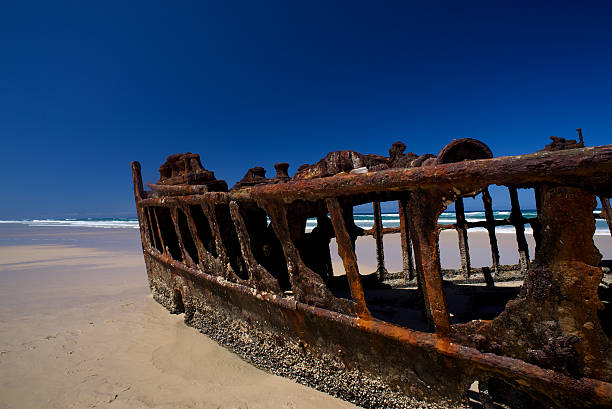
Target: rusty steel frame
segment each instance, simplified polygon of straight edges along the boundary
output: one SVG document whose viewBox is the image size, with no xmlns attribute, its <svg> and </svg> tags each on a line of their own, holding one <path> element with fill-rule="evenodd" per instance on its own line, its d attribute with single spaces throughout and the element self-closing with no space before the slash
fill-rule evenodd
<svg viewBox="0 0 612 409">
<path fill-rule="evenodd" d="M 467 388 L 473 379 L 497 383 L 546 407 L 612 407 L 612 375 L 609 338 L 602 332 L 596 310 L 601 306 L 596 292 L 603 273 L 598 266 L 601 257 L 592 243 L 595 195 L 600 197 L 602 212 L 612 231 L 612 216 L 608 199 L 612 194 L 612 145 L 548 150 L 517 156 L 493 158 L 485 144 L 474 140 L 459 140 L 448 145 L 437 155 L 412 156 L 390 151 L 390 158 L 341 152 L 290 178 L 285 163 L 278 164 L 276 178 L 265 179 L 265 171 L 251 172 L 230 191 L 216 191 L 222 184 L 201 167 L 198 155 L 172 156 L 172 163 L 193 163 L 202 184 L 172 185 L 172 180 L 196 180 L 181 168 L 144 192 L 139 162 L 132 163 L 135 198 L 149 282 L 156 299 L 174 312 L 180 295 L 190 323 L 195 310 L 203 313 L 207 305 L 240 322 L 256 317 L 264 330 L 346 362 L 372 377 L 381 377 L 402 392 L 424 399 L 467 399 Z M 471 276 L 467 230 L 472 227 L 486 227 L 490 239 L 493 272 L 500 268 L 495 226 L 514 225 L 525 283 L 520 295 L 494 320 L 451 325 L 439 259 L 438 240 L 441 229 L 457 229 L 463 274 Z M 433 333 L 420 332 L 374 318 L 368 307 L 366 293 L 355 253 L 355 239 L 361 235 L 374 235 L 377 254 L 377 281 L 382 282 L 388 273 L 384 264 L 383 234 L 400 233 L 404 276 L 408 281 L 415 277 Z M 334 296 L 327 277 L 320 275 L 308 251 L 313 235 L 304 235 L 306 217 L 322 217 L 329 213 L 332 231 L 319 224 L 316 238 L 322 243 L 335 236 L 351 296 L 349 300 Z M 501 184 L 509 188 L 512 210 L 508 220 L 494 220 L 488 187 Z M 465 220 L 462 198 L 482 193 L 486 221 L 471 224 Z M 535 188 L 538 218 L 526 219 L 521 215 L 516 188 Z M 354 226 L 352 206 L 372 202 L 375 220 L 373 228 L 365 231 Z M 201 242 L 199 228 L 188 206 L 201 206 L 217 255 L 211 254 Z M 380 210 L 380 201 L 398 201 L 400 228 L 383 228 Z M 439 214 L 453 201 L 456 205 L 457 223 L 449 226 L 438 225 Z M 531 263 L 523 225 L 532 224 L 538 248 Z M 360 159 L 377 171 L 351 175 L 343 158 L 354 164 Z M 541 345 L 541 322 L 551 323 L 545 333 L 557 338 L 558 346 Z M 175 233 L 182 260 L 172 258 L 168 229 Z M 173 227 L 161 224 L 156 208 L 168 208 Z M 282 288 L 278 265 L 283 263 L 290 289 Z M 573 198 L 567 206 L 575 211 L 571 217 L 562 212 L 562 197 Z M 550 231 L 564 238 L 571 249 L 561 247 Z M 185 245 L 193 241 L 197 252 L 197 263 Z M 187 232 L 179 226 L 179 210 L 186 217 Z M 241 278 L 235 268 L 243 263 L 249 276 Z M 567 282 L 568 277 L 582 282 L 580 289 Z M 521 317 L 525 331 L 512 322 Z M 541 307 L 532 302 L 546 294 Z M 422 366 L 430 367 L 431 374 L 422 373 Z M 233 243 L 227 235 L 230 230 L 236 235 Z M 525 348 L 511 343 L 514 336 Z M 475 155 L 461 159 L 465 152 Z M 334 166 L 331 176 L 324 172 Z M 413 167 L 403 165 L 412 159 Z M 569 316 L 577 322 L 568 325 Z M 560 220 L 565 227 L 555 227 Z"/>
</svg>

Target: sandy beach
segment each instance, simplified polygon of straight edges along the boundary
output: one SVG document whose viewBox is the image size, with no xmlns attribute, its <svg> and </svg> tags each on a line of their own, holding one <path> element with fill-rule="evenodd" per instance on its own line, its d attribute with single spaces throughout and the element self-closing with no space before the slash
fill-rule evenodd
<svg viewBox="0 0 612 409">
<path fill-rule="evenodd" d="M 34 227 L 6 224 L 0 227 L 0 408 L 244 408 L 350 408 L 355 406 L 284 378 L 271 375 L 250 365 L 184 323 L 182 317 L 170 314 L 153 300 L 149 294 L 138 229 L 100 229 L 65 227 Z M 490 261 L 488 238 L 485 233 L 474 233 L 469 236 L 473 266 L 488 265 Z M 441 236 L 442 267 L 457 267 L 456 233 L 448 231 Z M 375 252 L 371 240 L 359 238 L 357 249 L 362 272 L 367 273 L 375 267 Z M 385 237 L 385 254 L 388 268 L 395 272 L 401 267 L 399 235 Z M 498 235 L 503 264 L 516 262 L 516 244 L 513 234 Z M 612 241 L 609 236 L 596 236 L 596 243 L 606 258 L 612 258 Z M 342 268 L 334 248 L 332 252 L 336 268 Z"/>
<path fill-rule="evenodd" d="M 355 406 L 289 380 L 259 370 L 183 323 L 182 316 L 171 315 L 151 298 L 148 287 L 137 229 L 96 229 L 36 227 L 0 224 L 0 408 L 317 408 L 351 408 Z"/>
<path fill-rule="evenodd" d="M 486 232 L 478 231 L 471 231 L 468 238 L 471 266 L 476 267 L 491 266 L 491 254 L 489 238 Z M 453 230 L 445 230 L 440 235 L 440 246 L 441 268 L 446 269 L 456 269 L 461 267 L 458 246 L 457 232 Z M 376 271 L 376 251 L 372 237 L 359 237 L 356 243 L 356 253 L 359 263 L 360 272 L 364 274 Z M 402 271 L 401 246 L 399 234 L 384 235 L 384 249 L 385 265 L 389 271 L 395 272 Z M 497 238 L 501 265 L 518 263 L 519 256 L 515 234 L 497 233 Z M 594 242 L 604 259 L 612 259 L 612 237 L 608 234 L 594 236 Z M 334 239 L 331 243 L 332 260 L 334 265 L 334 271 L 344 273 L 342 262 L 338 255 Z M 535 254 L 535 242 L 531 234 L 526 234 L 531 260 Z"/>
</svg>

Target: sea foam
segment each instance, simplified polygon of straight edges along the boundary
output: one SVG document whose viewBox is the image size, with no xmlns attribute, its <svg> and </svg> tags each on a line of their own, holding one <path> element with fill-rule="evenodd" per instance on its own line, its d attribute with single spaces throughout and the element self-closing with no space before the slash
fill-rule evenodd
<svg viewBox="0 0 612 409">
<path fill-rule="evenodd" d="M 137 218 L 47 218 L 39 219 L 0 220 L 0 224 L 24 224 L 30 226 L 80 227 L 95 228 L 139 228 L 138 222 Z M 358 213 L 354 215 L 355 224 L 362 229 L 372 229 L 374 222 L 374 218 L 372 213 Z M 399 227 L 399 213 L 383 213 L 381 216 L 383 227 Z M 467 222 L 478 222 L 486 220 L 484 211 L 466 211 L 465 214 Z M 596 230 L 595 235 L 609 235 L 610 233 L 605 220 L 600 219 L 596 219 Z M 456 222 L 456 216 L 454 212 L 443 212 L 439 218 L 438 223 L 443 224 L 452 224 Z M 496 233 L 503 234 L 515 234 L 515 230 L 513 226 L 500 226 L 496 228 Z M 500 220 L 509 218 L 510 213 L 507 209 L 502 211 L 494 211 L 494 218 Z M 308 218 L 306 224 L 306 231 L 311 231 L 317 224 L 316 218 Z M 536 210 L 523 210 L 522 215 L 526 218 L 533 218 L 537 216 Z M 485 231 L 487 230 L 481 227 L 469 229 L 470 232 Z M 527 224 L 525 227 L 525 233 L 529 234 L 533 233 L 531 227 Z M 599 214 L 599 209 L 593 212 Z"/>
</svg>

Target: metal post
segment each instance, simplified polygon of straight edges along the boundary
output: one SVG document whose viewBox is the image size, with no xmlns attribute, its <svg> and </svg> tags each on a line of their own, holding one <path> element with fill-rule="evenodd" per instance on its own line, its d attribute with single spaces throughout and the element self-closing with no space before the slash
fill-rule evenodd
<svg viewBox="0 0 612 409">
<path fill-rule="evenodd" d="M 225 263 L 229 263 L 229 257 L 222 240 L 220 229 L 215 210 L 215 206 L 214 202 L 208 200 L 204 200 L 201 206 L 203 212 L 207 220 L 210 229 L 212 242 L 211 247 L 217 252 L 217 257 Z M 231 216 L 231 210 L 230 212 L 230 218 Z"/>
<path fill-rule="evenodd" d="M 171 218 L 177 239 L 179 247 L 184 263 L 190 266 L 196 266 L 195 262 L 191 257 L 186 248 L 183 241 L 182 232 L 179 225 L 178 216 L 178 211 L 177 207 L 172 207 L 170 210 Z"/>
<path fill-rule="evenodd" d="M 380 281 L 384 281 L 385 276 L 387 275 L 387 271 L 385 267 L 384 260 L 383 236 L 382 229 L 383 228 L 381 214 L 380 202 L 373 202 L 374 226 L 374 236 L 376 244 L 377 269 L 376 273 Z"/>
<path fill-rule="evenodd" d="M 612 235 L 612 209 L 608 198 L 599 196 L 599 198 L 602 206 L 602 210 L 601 215 L 602 216 L 606 219 L 611 235 Z"/>
<path fill-rule="evenodd" d="M 274 292 L 280 292 L 280 287 L 278 282 L 256 259 L 252 251 L 251 240 L 244 219 L 241 214 L 238 202 L 232 201 L 229 204 L 230 215 L 235 226 L 243 258 L 246 266 L 249 279 L 257 287 Z"/>
<path fill-rule="evenodd" d="M 511 209 L 510 220 L 515 228 L 518 248 L 519 256 L 519 260 L 521 267 L 521 271 L 525 272 L 529 267 L 529 251 L 527 242 L 525 237 L 523 219 L 518 198 L 517 189 L 514 187 L 508 187 L 511 201 Z"/>
<path fill-rule="evenodd" d="M 152 207 L 147 207 L 142 209 L 145 211 L 147 216 L 148 224 L 150 231 L 151 239 L 151 243 L 153 248 L 157 249 L 158 245 L 157 240 L 155 237 L 155 233 L 153 229 L 153 226 L 150 215 Z"/>
<path fill-rule="evenodd" d="M 463 273 L 465 278 L 469 278 L 471 274 L 470 257 L 469 252 L 468 237 L 464 209 L 463 199 L 461 197 L 456 200 L 455 205 L 456 220 L 458 237 L 458 242 Z"/>
<path fill-rule="evenodd" d="M 439 243 L 439 232 L 437 228 L 437 220 L 443 209 L 443 199 L 441 194 L 418 191 L 412 194 L 409 204 L 411 231 L 411 236 L 414 244 L 416 268 L 421 280 L 420 286 L 426 310 L 430 323 L 439 335 L 446 336 L 450 330 L 450 323 L 446 300 L 443 288 L 443 282 L 440 264 Z"/>
<path fill-rule="evenodd" d="M 162 253 L 167 256 L 168 255 L 168 251 L 166 246 L 165 245 L 163 237 L 161 233 L 161 230 L 158 216 L 157 215 L 157 210 L 156 208 L 152 208 L 154 216 L 156 223 L 158 234 L 162 248 Z"/>
<path fill-rule="evenodd" d="M 496 274 L 500 274 L 500 258 L 498 244 L 496 239 L 495 228 L 495 221 L 494 214 L 492 208 L 492 199 L 487 188 L 482 193 L 482 198 L 485 211 L 486 225 L 486 230 L 487 228 L 490 243 L 492 259 L 492 269 Z"/>
<path fill-rule="evenodd" d="M 135 201 L 139 223 L 139 227 L 141 236 L 141 242 L 143 250 L 146 248 L 151 246 L 151 240 L 148 233 L 144 213 L 145 209 L 140 204 L 141 200 L 145 197 L 141 173 L 141 167 L 140 163 L 135 161 L 131 163 L 132 174 L 133 180 Z"/>
<path fill-rule="evenodd" d="M 414 277 L 414 271 L 412 249 L 410 236 L 407 209 L 407 200 L 402 199 L 398 201 L 400 227 L 401 243 L 403 266 L 403 274 L 406 280 L 412 280 Z"/>
<path fill-rule="evenodd" d="M 537 221 L 531 223 L 536 249 L 537 250 L 540 244 L 541 236 L 541 216 L 542 212 L 541 201 L 541 188 L 538 183 L 534 188 L 535 200 L 537 216 Z"/>
<path fill-rule="evenodd" d="M 356 306 L 356 312 L 360 318 L 371 318 L 371 315 L 367 307 L 364 293 L 360 279 L 356 256 L 351 243 L 351 238 L 347 230 L 338 200 L 334 199 L 326 199 L 327 206 L 336 236 L 339 254 L 342 259 L 349 283 L 351 294 Z"/>
<path fill-rule="evenodd" d="M 350 204 L 345 203 L 341 205 L 342 211 L 342 215 L 349 235 L 351 240 L 351 244 L 354 252 L 356 248 L 356 241 L 357 237 L 356 226 L 354 221 L 353 206 Z"/>
<path fill-rule="evenodd" d="M 201 265 L 202 263 L 203 265 L 205 260 L 209 260 L 212 256 L 204 246 L 199 237 L 198 228 L 188 207 L 185 207 L 183 210 L 187 219 L 188 226 L 197 250 Z"/>
</svg>

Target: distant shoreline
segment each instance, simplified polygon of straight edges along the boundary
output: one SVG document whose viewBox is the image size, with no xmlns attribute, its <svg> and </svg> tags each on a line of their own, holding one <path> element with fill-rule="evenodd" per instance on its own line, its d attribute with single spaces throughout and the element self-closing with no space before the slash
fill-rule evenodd
<svg viewBox="0 0 612 409">
<path fill-rule="evenodd" d="M 0 224 L 19 224 L 34 227 L 66 227 L 111 228 L 128 228 L 139 229 L 137 217 L 97 217 L 75 218 L 29 218 L 0 220 Z M 373 225 L 373 213 L 362 212 L 354 213 L 355 223 L 359 228 L 370 229 Z M 399 227 L 399 216 L 397 212 L 385 212 L 381 214 L 384 227 Z M 465 215 L 468 222 L 476 222 L 485 220 L 484 210 L 467 210 Z M 605 220 L 596 219 L 596 236 L 610 235 L 610 231 Z M 439 224 L 451 224 L 456 222 L 455 211 L 444 211 L 439 219 Z M 495 229 L 497 234 L 515 234 L 514 226 L 500 226 Z M 494 219 L 508 219 L 511 210 L 494 210 Z M 537 216 L 536 209 L 523 209 L 522 213 L 525 218 L 532 218 Z M 313 230 L 317 223 L 315 218 L 308 218 L 306 226 L 307 231 Z M 526 224 L 525 229 L 526 234 L 532 234 L 531 227 Z M 469 232 L 485 231 L 485 228 L 472 228 Z M 602 210 L 597 209 L 593 212 L 597 214 Z"/>
</svg>

